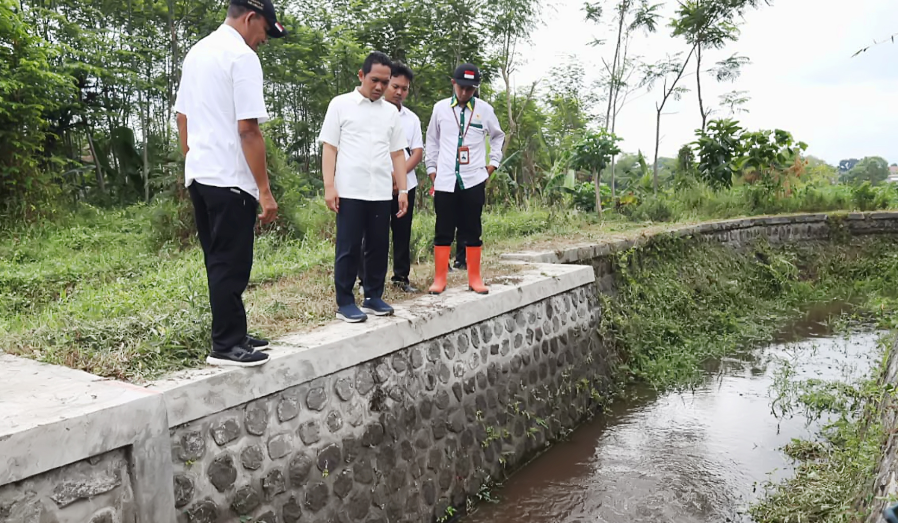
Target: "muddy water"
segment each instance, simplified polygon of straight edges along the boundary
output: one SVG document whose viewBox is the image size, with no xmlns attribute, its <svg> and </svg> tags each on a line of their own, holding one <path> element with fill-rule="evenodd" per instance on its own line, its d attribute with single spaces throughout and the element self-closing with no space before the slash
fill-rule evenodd
<svg viewBox="0 0 898 523">
<path fill-rule="evenodd" d="M 776 395 L 772 386 L 785 369 L 791 369 L 798 378 L 816 377 L 822 379 L 851 379 L 868 374 L 877 355 L 877 332 L 858 332 L 846 337 L 832 335 L 827 319 L 840 312 L 840 304 L 812 309 L 804 320 L 783 328 L 775 343 L 740 356 L 708 364 L 703 384 L 692 391 L 659 395 L 645 388 L 631 390 L 627 399 L 617 401 L 610 411 L 574 432 L 569 441 L 560 443 L 512 477 L 496 493 L 501 501 L 496 504 L 481 504 L 476 512 L 464 519 L 464 523 L 608 523 L 657 522 L 684 523 L 751 522 L 745 513 L 747 504 L 761 494 L 763 481 L 785 478 L 792 470 L 780 448 L 795 437 L 811 437 L 820 422 L 808 421 L 803 415 L 773 416 L 772 407 Z"/>
</svg>

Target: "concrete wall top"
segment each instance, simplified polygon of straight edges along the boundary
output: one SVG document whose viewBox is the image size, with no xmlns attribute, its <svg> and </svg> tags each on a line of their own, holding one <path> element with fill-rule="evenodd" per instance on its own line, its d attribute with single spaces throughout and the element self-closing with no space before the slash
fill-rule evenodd
<svg viewBox="0 0 898 523">
<path fill-rule="evenodd" d="M 151 437 L 166 434 L 168 428 L 164 423 L 165 410 L 163 397 L 160 392 L 129 384 L 101 378 L 84 372 L 7 355 L 0 354 L 0 365 L 4 376 L 0 383 L 0 485 L 17 481 Z"/>
<path fill-rule="evenodd" d="M 726 220 L 683 226 L 675 226 L 661 233 L 643 233 L 631 239 L 617 239 L 596 243 L 582 243 L 554 251 L 524 251 L 501 255 L 503 260 L 531 263 L 556 264 L 570 264 L 605 256 L 615 252 L 623 251 L 645 242 L 653 236 L 660 234 L 670 234 L 676 237 L 682 237 L 768 226 L 794 224 L 828 223 L 832 217 L 837 215 L 851 222 L 890 220 L 898 220 L 898 211 L 882 211 L 884 212 L 820 213 L 768 216 Z"/>
<path fill-rule="evenodd" d="M 207 368 L 184 371 L 154 382 L 149 389 L 164 393 L 170 427 L 174 427 L 339 371 L 466 327 L 560 293 L 594 282 L 594 274 L 590 266 L 540 265 L 505 278 L 504 283 L 490 282 L 490 294 L 482 296 L 460 289 L 452 289 L 439 296 L 426 295 L 395 306 L 395 316 L 384 318 L 373 317 L 362 324 L 347 324 L 336 321 L 312 332 L 288 335 L 272 342 L 271 361 L 260 368 Z"/>
</svg>

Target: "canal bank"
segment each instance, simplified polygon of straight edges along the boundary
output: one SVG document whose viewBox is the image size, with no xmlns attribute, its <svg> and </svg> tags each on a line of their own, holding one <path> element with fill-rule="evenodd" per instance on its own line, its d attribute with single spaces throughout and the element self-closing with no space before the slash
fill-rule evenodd
<svg viewBox="0 0 898 523">
<path fill-rule="evenodd" d="M 456 291 L 400 305 L 396 317 L 352 327 L 337 325 L 276 340 L 266 372 L 208 369 L 179 373 L 141 389 L 0 355 L 12 373 L 0 397 L 17 399 L 13 409 L 0 411 L 0 453 L 6 460 L 0 474 L 0 521 L 151 521 L 155 523 L 235 521 L 434 521 L 454 519 L 485 493 L 486 483 L 518 468 L 604 408 L 622 383 L 632 380 L 664 387 L 697 381 L 702 361 L 770 336 L 778 321 L 800 304 L 821 301 L 871 285 L 882 257 L 895 255 L 891 239 L 898 230 L 898 216 L 886 212 L 843 216 L 814 215 L 736 220 L 681 229 L 656 237 L 574 249 L 585 257 L 528 260 L 516 279 L 495 284 L 486 298 Z"/>
<path fill-rule="evenodd" d="M 683 523 L 754 522 L 749 507 L 764 499 L 768 489 L 778 489 L 783 481 L 793 477 L 795 464 L 781 449 L 796 440 L 819 441 L 819 431 L 837 418 L 834 414 L 808 411 L 792 396 L 806 380 L 833 383 L 856 383 L 871 378 L 883 355 L 879 343 L 882 333 L 867 328 L 835 333 L 844 303 L 817 304 L 798 320 L 781 327 L 770 343 L 705 363 L 701 379 L 688 388 L 660 392 L 642 383 L 630 385 L 609 408 L 490 492 L 493 503 L 482 503 L 463 523 L 510 523 L 524 520 L 535 523 L 614 522 L 634 521 Z"/>
</svg>

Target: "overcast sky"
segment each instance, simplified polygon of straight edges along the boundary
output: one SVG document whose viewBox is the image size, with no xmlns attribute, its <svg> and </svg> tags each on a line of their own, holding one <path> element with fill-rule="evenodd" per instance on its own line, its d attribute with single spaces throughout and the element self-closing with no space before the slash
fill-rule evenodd
<svg viewBox="0 0 898 523">
<path fill-rule="evenodd" d="M 752 60 L 735 83 L 717 84 L 707 75 L 703 80 L 704 99 L 718 107 L 718 95 L 733 90 L 747 91 L 751 99 L 744 107 L 750 111 L 736 116 L 750 130 L 782 128 L 809 145 L 808 153 L 834 164 L 844 158 L 877 155 L 898 163 L 898 44 L 883 43 L 852 59 L 854 51 L 898 32 L 898 0 L 775 0 L 772 6 L 748 13 L 742 26 L 740 40 L 721 52 L 702 58 L 709 63 L 736 53 Z M 545 25 L 537 30 L 514 82 L 521 91 L 538 78 L 544 88 L 552 86 L 548 71 L 572 54 L 584 63 L 588 74 L 597 78 L 600 56 L 614 53 L 611 47 L 594 48 L 587 45 L 593 38 L 614 39 L 607 26 L 598 27 L 583 21 L 582 0 L 555 0 L 554 9 L 547 10 Z M 625 138 L 621 148 L 632 153 L 639 149 L 650 158 L 654 147 L 655 102 L 660 98 L 660 88 L 628 103 L 618 119 L 617 134 Z M 694 131 L 701 123 L 692 76 L 682 84 L 693 89 L 681 102 L 668 102 L 662 122 L 661 156 L 673 157 L 681 145 L 694 139 Z M 667 25 L 656 36 L 636 38 L 633 52 L 653 62 L 666 54 L 689 50 L 682 41 L 671 38 Z M 668 1 L 667 14 L 671 13 L 676 1 Z"/>
</svg>

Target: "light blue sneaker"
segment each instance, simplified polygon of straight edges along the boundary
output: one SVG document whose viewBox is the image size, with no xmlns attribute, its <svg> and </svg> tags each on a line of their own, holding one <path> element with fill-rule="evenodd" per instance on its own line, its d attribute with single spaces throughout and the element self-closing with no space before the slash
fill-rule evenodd
<svg viewBox="0 0 898 523">
<path fill-rule="evenodd" d="M 338 308 L 336 316 L 339 319 L 349 323 L 359 323 L 367 320 L 367 315 L 363 312 L 354 304 L 350 304 Z"/>
<path fill-rule="evenodd" d="M 388 316 L 394 314 L 394 309 L 380 298 L 368 298 L 364 300 L 361 309 L 362 311 L 369 314 L 373 314 L 377 316 Z"/>
</svg>

